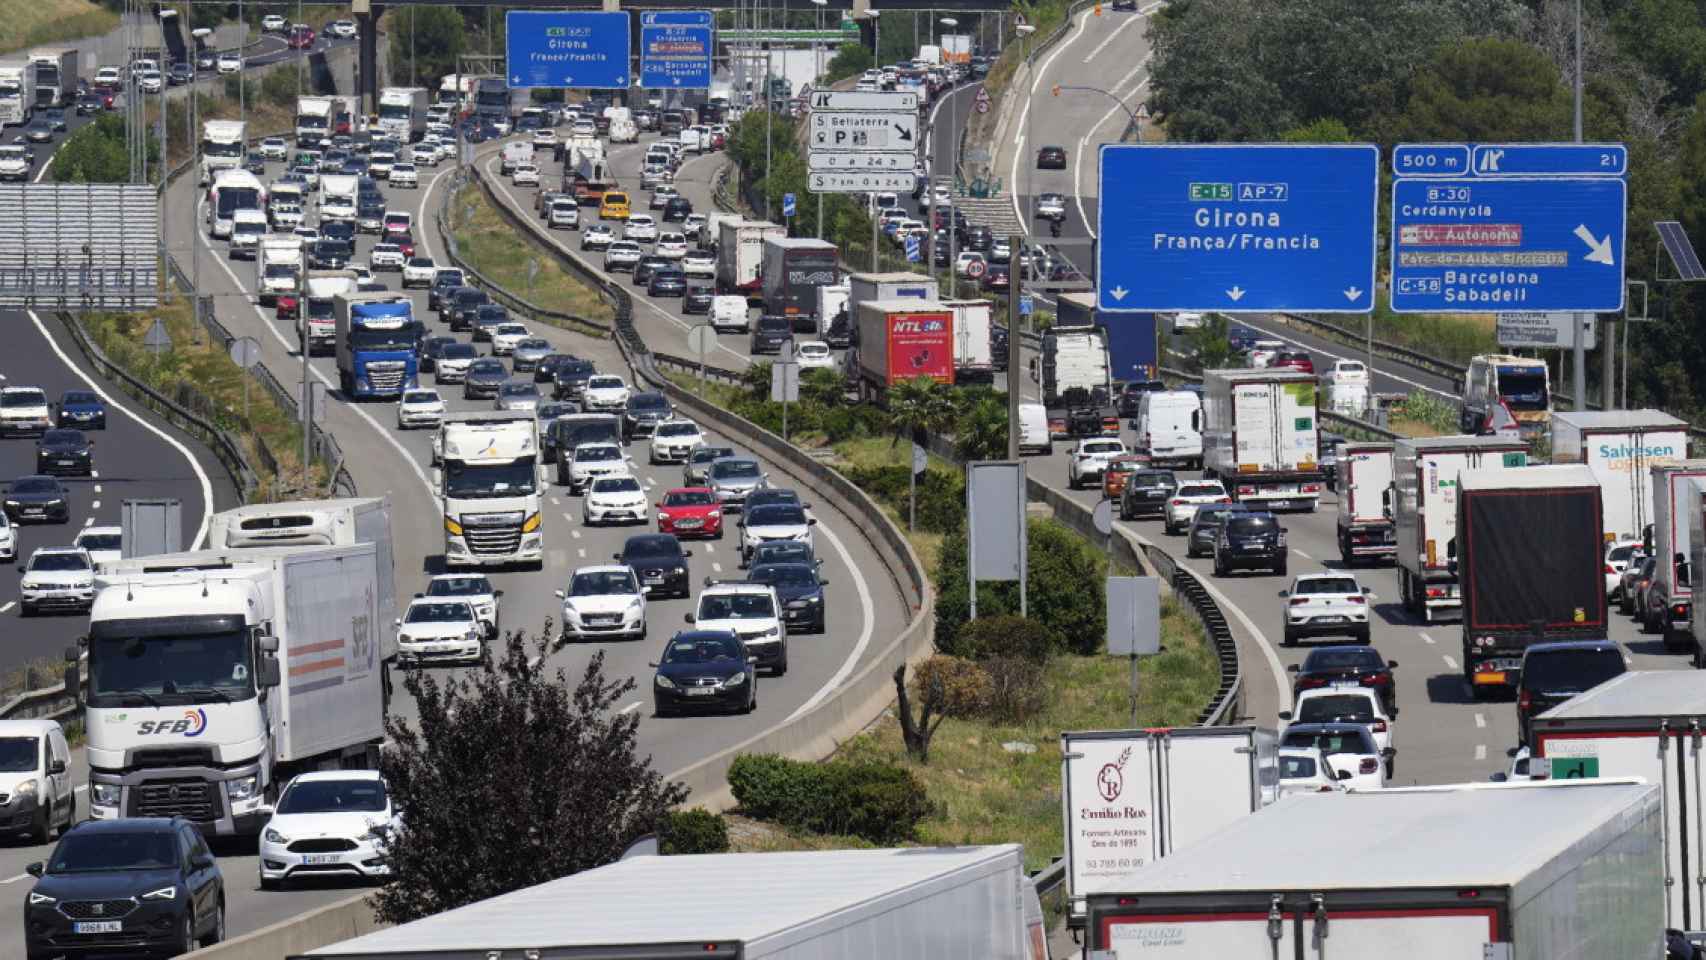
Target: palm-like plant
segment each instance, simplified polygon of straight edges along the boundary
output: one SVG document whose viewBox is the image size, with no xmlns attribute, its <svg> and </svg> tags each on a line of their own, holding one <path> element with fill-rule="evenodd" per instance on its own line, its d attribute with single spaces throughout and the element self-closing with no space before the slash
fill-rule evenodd
<svg viewBox="0 0 1706 960">
<path fill-rule="evenodd" d="M 902 436 L 910 438 L 922 433 L 940 432 L 952 424 L 957 411 L 950 388 L 925 375 L 894 384 L 887 393 L 888 418 L 895 435 L 890 446 L 897 445 Z"/>
</svg>

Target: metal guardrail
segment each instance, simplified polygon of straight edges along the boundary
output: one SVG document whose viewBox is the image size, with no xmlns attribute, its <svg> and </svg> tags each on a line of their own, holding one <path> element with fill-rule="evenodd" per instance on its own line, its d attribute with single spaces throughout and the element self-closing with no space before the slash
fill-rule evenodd
<svg viewBox="0 0 1706 960">
<path fill-rule="evenodd" d="M 705 376 L 709 379 L 732 384 L 740 384 L 745 382 L 745 377 L 738 371 L 707 364 L 702 365 L 696 360 L 653 352 L 652 357 L 656 365 L 677 368 L 696 375 L 700 373 L 702 367 Z"/>
<path fill-rule="evenodd" d="M 48 719 L 63 722 L 75 717 L 81 704 L 68 694 L 62 678 L 60 682 L 44 687 L 25 690 L 17 694 L 0 706 L 0 720 L 27 719 Z M 86 654 L 79 661 L 79 675 L 87 682 Z"/>
</svg>

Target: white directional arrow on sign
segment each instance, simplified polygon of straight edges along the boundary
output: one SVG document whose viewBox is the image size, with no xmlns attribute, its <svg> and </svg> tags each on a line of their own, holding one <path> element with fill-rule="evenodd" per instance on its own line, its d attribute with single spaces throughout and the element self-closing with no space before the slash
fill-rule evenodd
<svg viewBox="0 0 1706 960">
<path fill-rule="evenodd" d="M 1590 251 L 1583 259 L 1588 262 L 1598 263 L 1609 266 L 1615 265 L 1611 239 L 1609 235 L 1600 240 L 1596 240 L 1592 232 L 1584 225 L 1578 225 L 1573 233 L 1589 247 Z"/>
<path fill-rule="evenodd" d="M 1110 293 L 1116 301 L 1122 301 L 1129 291 L 1122 286 L 1118 286 L 1109 291 Z"/>
<path fill-rule="evenodd" d="M 1362 291 L 1354 285 L 1342 291 L 1348 301 L 1355 301 L 1361 296 Z"/>
<path fill-rule="evenodd" d="M 1226 291 L 1226 295 L 1235 302 L 1239 301 L 1246 291 L 1235 285 L 1234 287 Z"/>
</svg>

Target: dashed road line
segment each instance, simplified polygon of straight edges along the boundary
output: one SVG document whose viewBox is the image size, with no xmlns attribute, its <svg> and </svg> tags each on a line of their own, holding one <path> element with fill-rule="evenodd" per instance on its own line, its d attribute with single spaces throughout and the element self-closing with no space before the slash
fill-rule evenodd
<svg viewBox="0 0 1706 960">
<path fill-rule="evenodd" d="M 1448 668 L 1454 671 L 1459 670 L 1459 665 L 1450 655 L 1442 655 L 1444 661 Z"/>
<path fill-rule="evenodd" d="M 1487 724 L 1484 714 L 1477 712 L 1474 717 L 1476 726 L 1478 728 L 1485 728 Z"/>
<path fill-rule="evenodd" d="M 1487 757 L 1487 747 L 1483 744 L 1477 744 L 1475 750 L 1475 760 L 1480 761 L 1484 761 Z"/>
</svg>

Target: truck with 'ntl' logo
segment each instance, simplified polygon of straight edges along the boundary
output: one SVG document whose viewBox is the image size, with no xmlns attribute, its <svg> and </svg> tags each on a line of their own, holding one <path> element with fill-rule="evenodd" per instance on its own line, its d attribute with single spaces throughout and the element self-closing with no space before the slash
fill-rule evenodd
<svg viewBox="0 0 1706 960">
<path fill-rule="evenodd" d="M 936 300 L 898 299 L 857 302 L 859 334 L 856 362 L 850 369 L 859 382 L 859 392 L 864 399 L 877 396 L 894 384 L 924 376 L 945 384 L 954 384 L 954 311 Z"/>
<path fill-rule="evenodd" d="M 88 679 L 70 690 L 85 705 L 91 819 L 182 815 L 208 835 L 253 835 L 263 827 L 280 787 L 299 771 L 337 768 L 374 769 L 384 735 L 386 672 L 378 555 L 374 542 L 336 546 L 280 547 L 191 552 L 131 558 L 104 564 L 97 578 L 86 644 Z"/>
<path fill-rule="evenodd" d="M 341 390 L 347 398 L 394 397 L 418 385 L 418 344 L 423 332 L 422 324 L 413 316 L 412 300 L 397 293 L 373 292 L 347 292 L 334 295 L 335 349 Z"/>
<path fill-rule="evenodd" d="M 1654 520 L 1652 467 L 1673 465 L 1687 459 L 1688 423 L 1661 411 L 1649 409 L 1645 410 L 1556 412 L 1552 417 L 1552 462 L 1586 464 L 1601 484 L 1606 539 L 1639 539 Z"/>
</svg>

